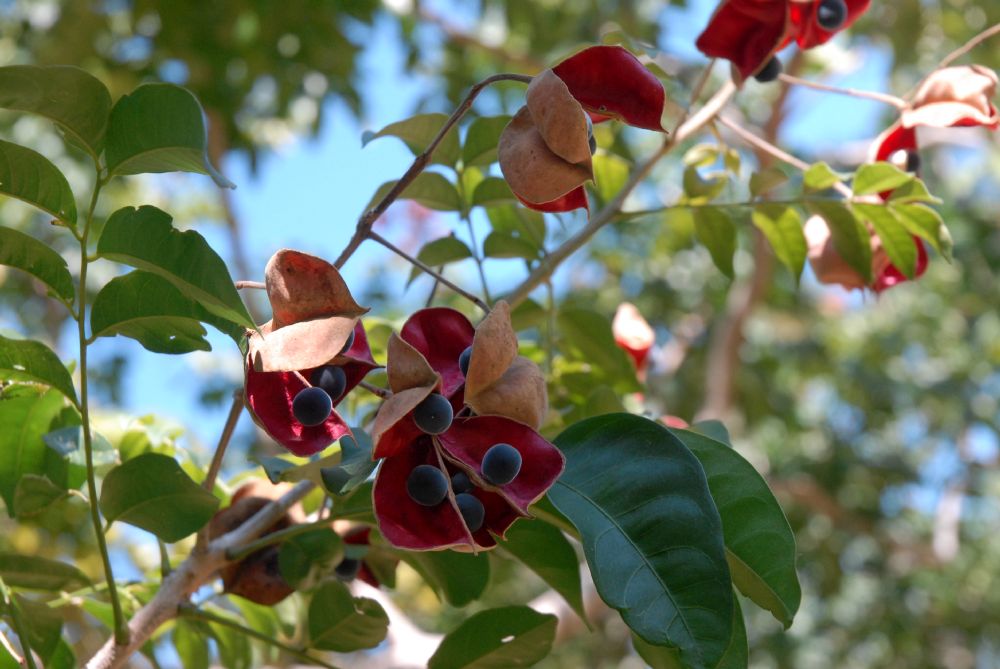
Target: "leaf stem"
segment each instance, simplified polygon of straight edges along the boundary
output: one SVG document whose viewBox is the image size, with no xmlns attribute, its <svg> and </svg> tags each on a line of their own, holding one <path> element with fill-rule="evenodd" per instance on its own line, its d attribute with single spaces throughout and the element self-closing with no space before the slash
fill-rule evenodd
<svg viewBox="0 0 1000 669">
<path fill-rule="evenodd" d="M 1 575 L 0 578 L 0 598 L 10 615 L 14 631 L 18 637 L 24 658 L 23 659 L 29 669 L 36 669 L 34 657 L 29 645 L 27 630 L 22 619 L 19 609 Z"/>
<path fill-rule="evenodd" d="M 425 168 L 434 152 L 452 127 L 456 125 L 470 108 L 474 100 L 486 87 L 501 81 L 517 81 L 530 84 L 531 76 L 507 73 L 499 73 L 491 76 L 475 84 L 424 151 L 415 157 L 409 168 L 384 197 L 372 208 L 362 214 L 357 223 L 354 234 L 333 265 L 340 269 L 366 239 L 371 238 L 369 234 L 375 222 Z"/>
<path fill-rule="evenodd" d="M 364 389 L 381 398 L 386 399 L 392 396 L 392 391 L 388 389 L 379 387 L 366 381 L 361 381 L 358 385 Z"/>
<path fill-rule="evenodd" d="M 908 108 L 909 104 L 901 98 L 892 95 L 870 91 L 829 85 L 801 78 L 788 74 L 783 73 L 778 76 L 780 81 L 790 85 L 800 86 L 831 93 L 876 101 L 892 106 L 900 110 Z"/>
<path fill-rule="evenodd" d="M 257 551 L 295 536 L 316 529 L 329 528 L 332 522 L 330 518 L 326 518 L 314 522 L 298 524 L 260 537 L 242 546 L 234 546 L 226 552 L 226 559 L 232 561 L 239 561 Z"/>
<path fill-rule="evenodd" d="M 239 290 L 244 289 L 259 289 L 263 290 L 266 289 L 266 284 L 263 282 L 248 280 L 239 280 L 234 282 L 235 287 Z"/>
</svg>

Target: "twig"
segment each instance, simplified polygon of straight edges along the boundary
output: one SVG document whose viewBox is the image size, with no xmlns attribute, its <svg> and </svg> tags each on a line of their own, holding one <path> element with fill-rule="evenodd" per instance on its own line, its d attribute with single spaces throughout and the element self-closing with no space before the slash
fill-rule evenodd
<svg viewBox="0 0 1000 669">
<path fill-rule="evenodd" d="M 244 407 L 244 393 L 242 388 L 233 393 L 233 399 L 229 413 L 207 473 L 202 485 L 207 491 L 212 492 L 227 448 Z"/>
<path fill-rule="evenodd" d="M 263 282 L 247 280 L 240 280 L 234 282 L 236 289 L 240 290 L 243 289 L 266 289 L 266 284 Z"/>
<path fill-rule="evenodd" d="M 562 262 L 585 244 L 603 227 L 613 220 L 624 202 L 634 189 L 649 173 L 660 159 L 676 146 L 698 131 L 714 117 L 729 101 L 736 91 L 736 86 L 728 80 L 703 107 L 680 126 L 672 137 L 667 138 L 658 150 L 643 163 L 638 166 L 620 192 L 597 213 L 590 220 L 583 228 L 544 258 L 525 280 L 514 289 L 507 298 L 512 308 L 525 300 L 531 292 L 549 278 Z"/>
<path fill-rule="evenodd" d="M 326 518 L 312 523 L 301 523 L 265 535 L 243 546 L 234 548 L 227 551 L 226 558 L 231 561 L 239 561 L 261 549 L 281 542 L 289 538 L 317 529 L 329 528 L 331 524 L 330 518 Z"/>
<path fill-rule="evenodd" d="M 19 608 L 2 577 L 0 575 L 0 602 L 2 602 L 11 620 L 13 629 L 18 636 L 20 645 L 24 656 L 23 659 L 29 669 L 36 669 L 36 665 L 33 654 L 29 645 L 28 635 L 28 631 L 24 624 Z"/>
<path fill-rule="evenodd" d="M 384 197 L 371 209 L 367 211 L 359 218 L 354 234 L 333 265 L 340 269 L 366 238 L 371 238 L 370 233 L 375 222 L 425 168 L 438 145 L 469 109 L 476 98 L 487 86 L 502 81 L 517 81 L 529 84 L 533 77 L 525 75 L 501 73 L 489 77 L 474 85 L 466 96 L 424 151 L 415 157 L 409 168 Z"/>
<path fill-rule="evenodd" d="M 939 64 L 938 69 L 946 67 L 964 56 L 980 44 L 994 36 L 1000 34 L 1000 22 L 981 32 L 944 58 Z"/>
<path fill-rule="evenodd" d="M 364 389 L 381 398 L 386 399 L 392 396 L 392 390 L 387 389 L 376 386 L 366 381 L 361 381 L 358 385 Z"/>
<path fill-rule="evenodd" d="M 434 278 L 442 284 L 450 288 L 458 294 L 470 301 L 479 307 L 485 312 L 489 312 L 490 308 L 487 304 L 477 297 L 457 285 L 421 261 L 411 256 L 401 249 L 397 247 L 380 235 L 372 230 L 369 230 L 366 237 L 375 241 L 398 255 Z"/>
<path fill-rule="evenodd" d="M 873 100 L 887 104 L 901 110 L 908 108 L 909 104 L 904 100 L 896 96 L 870 91 L 848 88 L 838 87 L 804 79 L 783 73 L 778 76 L 779 80 L 787 84 L 805 87 L 841 95 Z"/>
<path fill-rule="evenodd" d="M 696 104 L 709 80 L 717 59 L 713 57 L 708 64 L 703 68 L 693 88 L 690 96 L 688 105 L 676 123 L 672 135 L 676 135 L 680 128 L 688 118 L 692 110 Z"/>
</svg>

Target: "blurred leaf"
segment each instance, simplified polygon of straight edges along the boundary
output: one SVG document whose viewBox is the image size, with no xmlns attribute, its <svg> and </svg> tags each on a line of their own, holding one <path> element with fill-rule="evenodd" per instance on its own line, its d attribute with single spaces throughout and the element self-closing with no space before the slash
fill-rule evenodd
<svg viewBox="0 0 1000 669">
<path fill-rule="evenodd" d="M 208 622 L 207 626 L 212 636 L 216 641 L 221 666 L 227 669 L 250 669 L 253 665 L 253 657 L 249 637 L 242 631 L 233 627 L 215 622 Z M 218 617 L 227 619 L 236 625 L 242 626 L 244 621 L 230 611 L 217 606 L 205 605 L 203 609 Z"/>
<path fill-rule="evenodd" d="M 75 424 L 45 433 L 42 438 L 45 444 L 69 463 L 81 468 L 86 467 L 83 430 L 79 424 Z M 113 446 L 100 433 L 92 432 L 92 460 L 96 471 L 100 472 L 106 467 L 116 464 L 118 455 Z"/>
<path fill-rule="evenodd" d="M 717 268 L 730 279 L 734 278 L 733 259 L 737 247 L 736 228 L 731 219 L 728 212 L 724 209 L 715 207 L 702 207 L 694 210 L 695 226 L 696 235 L 701 243 L 707 248 Z"/>
<path fill-rule="evenodd" d="M 417 254 L 417 259 L 431 267 L 436 267 L 469 258 L 473 256 L 472 252 L 464 242 L 452 236 L 448 236 L 431 241 L 424 245 Z M 421 269 L 414 267 L 407 282 L 407 286 L 423 273 Z"/>
<path fill-rule="evenodd" d="M 719 420 L 710 419 L 699 421 L 690 426 L 689 430 L 698 433 L 731 447 L 732 442 L 728 428 Z"/>
<path fill-rule="evenodd" d="M 26 272 L 43 282 L 57 295 L 68 301 L 72 301 L 75 296 L 75 288 L 65 259 L 47 245 L 26 234 L 10 228 L 0 227 L 0 264 L 16 268 Z"/>
<path fill-rule="evenodd" d="M 840 255 L 867 283 L 871 283 L 872 277 L 871 261 L 872 257 L 869 232 L 865 225 L 859 221 L 849 207 L 839 202 L 822 202 L 814 201 L 808 204 L 812 211 L 822 217 L 829 226 L 835 249 Z"/>
<path fill-rule="evenodd" d="M 472 200 L 473 206 L 491 207 L 500 206 L 512 202 L 516 202 L 516 199 L 505 180 L 497 177 L 487 177 L 477 185 L 473 193 Z"/>
<path fill-rule="evenodd" d="M 440 598 L 453 606 L 460 607 L 467 605 L 479 597 L 485 589 L 489 579 L 489 561 L 486 554 L 476 555 L 451 551 L 399 551 L 399 557 L 415 569 Z"/>
<path fill-rule="evenodd" d="M 531 241 L 522 237 L 518 237 L 507 233 L 494 231 L 490 233 L 484 241 L 483 248 L 485 257 L 496 258 L 521 258 L 527 260 L 537 260 L 540 256 L 540 249 Z"/>
<path fill-rule="evenodd" d="M 281 575 L 290 586 L 298 590 L 307 589 L 317 582 L 321 572 L 333 568 L 343 558 L 344 546 L 340 536 L 330 528 L 317 528 L 288 538 L 280 543 L 278 563 Z"/>
<path fill-rule="evenodd" d="M 7 552 L 0 552 L 0 576 L 8 586 L 27 589 L 52 591 L 71 590 L 91 583 L 86 575 L 75 566 L 35 555 L 23 555 Z"/>
<path fill-rule="evenodd" d="M 176 85 L 164 83 L 152 83 L 139 86 L 130 94 L 122 96 L 112 108 L 107 133 L 105 156 L 109 174 L 116 175 L 184 171 L 209 175 L 220 188 L 236 188 L 233 184 L 222 175 L 210 164 L 207 153 L 207 134 L 202 107 L 191 92 Z"/>
<path fill-rule="evenodd" d="M 16 488 L 21 478 L 28 474 L 39 475 L 45 474 L 46 450 L 42 437 L 49 429 L 50 424 L 57 418 L 65 405 L 63 396 L 55 390 L 49 390 L 43 393 L 29 392 L 12 398 L 5 393 L 0 399 L 0 451 L 0 493 L 6 505 L 8 515 L 13 518 L 18 511 L 15 499 Z"/>
<path fill-rule="evenodd" d="M 211 519 L 219 504 L 218 499 L 192 480 L 173 458 L 155 453 L 144 453 L 113 469 L 105 476 L 100 495 L 100 509 L 108 522 L 121 521 L 148 531 L 168 543 L 178 541 L 200 529 Z"/>
<path fill-rule="evenodd" d="M 538 327 L 546 321 L 549 312 L 537 302 L 531 298 L 527 298 L 512 309 L 511 314 L 511 319 L 512 325 L 515 331 L 521 331 L 533 327 Z"/>
<path fill-rule="evenodd" d="M 856 172 L 853 180 L 852 189 L 855 195 L 864 195 L 890 191 L 914 180 L 916 176 L 902 170 L 888 162 L 864 163 Z"/>
<path fill-rule="evenodd" d="M 463 206 L 461 197 L 455 186 L 444 176 L 436 172 L 421 172 L 404 190 L 398 199 L 408 199 L 413 200 L 430 209 L 442 211 L 461 211 Z M 368 204 L 365 209 L 369 210 L 373 208 L 390 192 L 397 182 L 391 181 L 382 184 L 378 189 Z"/>
<path fill-rule="evenodd" d="M 720 195 L 728 183 L 728 174 L 716 172 L 708 174 L 708 178 L 703 178 L 696 167 L 689 167 L 684 170 L 683 181 L 683 188 L 687 203 L 701 204 L 712 200 Z"/>
<path fill-rule="evenodd" d="M 97 253 L 105 258 L 157 274 L 173 283 L 183 294 L 220 318 L 253 329 L 255 325 L 237 291 L 225 263 L 200 234 L 192 230 L 181 232 L 173 228 L 171 215 L 147 204 L 139 208 L 127 207 L 118 210 L 108 219 L 97 246 Z"/>
<path fill-rule="evenodd" d="M 751 176 L 749 183 L 749 189 L 752 196 L 757 197 L 767 194 L 789 181 L 788 177 L 781 169 L 774 167 L 769 167 L 758 172 L 754 172 Z"/>
<path fill-rule="evenodd" d="M 807 244 L 803 231 L 801 216 L 795 208 L 777 204 L 762 204 L 755 207 L 752 213 L 752 222 L 762 232 L 774 251 L 777 258 L 790 270 L 797 281 L 803 270 L 807 254 Z"/>
<path fill-rule="evenodd" d="M 803 185 L 808 190 L 818 191 L 825 190 L 833 186 L 842 179 L 826 162 L 819 162 L 810 166 L 803 176 Z"/>
<path fill-rule="evenodd" d="M 210 669 L 210 655 L 207 636 L 201 631 L 200 627 L 182 618 L 177 620 L 171 634 L 172 643 L 181 661 L 182 666 L 186 669 Z"/>
<path fill-rule="evenodd" d="M 66 177 L 47 158 L 32 150 L 0 139 L 0 193 L 23 201 L 38 208 L 61 221 L 70 227 L 75 227 L 77 220 L 77 212 L 75 200 Z"/>
<path fill-rule="evenodd" d="M 465 139 L 462 152 L 463 162 L 466 167 L 473 166 L 487 166 L 497 161 L 497 147 L 500 135 L 512 117 L 504 115 L 491 117 L 479 117 L 470 124 Z"/>
<path fill-rule="evenodd" d="M 733 597 L 733 612 L 732 637 L 724 654 L 711 669 L 747 669 L 749 656 L 746 628 L 738 598 Z M 676 649 L 649 644 L 633 633 L 632 642 L 637 652 L 652 669 L 683 669 Z"/>
<path fill-rule="evenodd" d="M 0 335 L 0 378 L 35 382 L 50 386 L 59 391 L 76 405 L 77 399 L 72 378 L 66 368 L 55 354 L 41 342 L 27 339 L 9 339 Z"/>
<path fill-rule="evenodd" d="M 693 667 L 713 666 L 725 653 L 731 637 L 733 591 L 724 549 L 722 524 L 699 461 L 670 431 L 655 422 L 629 414 L 612 414 L 575 423 L 554 440 L 567 458 L 566 470 L 548 493 L 551 500 L 578 528 L 598 593 L 606 603 L 619 611 L 628 626 L 648 643 L 679 648 L 684 662 Z"/>
<path fill-rule="evenodd" d="M 796 561 L 795 538 L 782 510 L 764 480 L 751 464 L 726 444 L 688 430 L 671 430 L 699 459 L 707 475 L 709 488 L 721 516 L 728 560 L 733 580 L 742 593 L 774 615 L 787 629 L 792 622 L 801 602 L 801 592 L 795 567 Z"/>
<path fill-rule="evenodd" d="M 511 205 L 487 208 L 487 214 L 494 231 L 503 233 L 522 238 L 532 243 L 539 248 L 543 247 L 546 235 L 546 229 L 544 217 L 541 213 L 527 208 Z"/>
<path fill-rule="evenodd" d="M 373 484 L 369 480 L 344 496 L 335 500 L 333 512 L 333 518 L 358 521 L 372 525 L 376 525 L 372 504 L 372 492 Z"/>
<path fill-rule="evenodd" d="M 941 200 L 931 195 L 926 186 L 919 178 L 913 178 L 911 181 L 907 182 L 893 190 L 889 197 L 889 203 L 899 203 L 920 202 L 938 204 L 942 204 Z"/>
<path fill-rule="evenodd" d="M 910 279 L 914 278 L 917 260 L 917 248 L 912 236 L 902 223 L 898 220 L 891 209 L 881 204 L 872 204 L 854 203 L 854 211 L 871 224 L 892 264 Z"/>
<path fill-rule="evenodd" d="M 25 598 L 19 595 L 14 595 L 14 604 L 20 610 L 22 621 L 27 627 L 28 646 L 41 658 L 43 666 L 49 667 L 50 663 L 60 652 L 63 622 L 61 614 L 44 603 Z"/>
<path fill-rule="evenodd" d="M 557 318 L 559 334 L 580 352 L 583 361 L 602 372 L 619 392 L 636 392 L 640 389 L 635 373 L 635 368 L 625 352 L 617 346 L 611 328 L 610 320 L 598 312 L 572 307 L 563 307 L 559 312 Z"/>
<path fill-rule="evenodd" d="M 17 65 L 0 68 L 0 107 L 38 114 L 56 123 L 75 144 L 83 148 L 96 160 L 102 149 L 111 106 L 111 96 L 102 82 L 83 70 L 72 66 L 42 66 Z"/>
<path fill-rule="evenodd" d="M 683 156 L 682 161 L 685 166 L 697 168 L 707 167 L 717 162 L 719 157 L 720 147 L 718 144 L 710 143 L 699 143 L 687 150 Z"/>
<path fill-rule="evenodd" d="M 952 261 L 952 240 L 950 234 L 941 217 L 936 210 L 921 204 L 898 203 L 891 200 L 889 205 L 907 231 L 925 240 L 948 261 Z"/>
<path fill-rule="evenodd" d="M 593 156 L 594 182 L 594 190 L 602 203 L 608 203 L 620 192 L 629 179 L 631 168 L 630 164 L 622 158 L 613 154 L 605 153 L 600 153 Z"/>
<path fill-rule="evenodd" d="M 315 592 L 310 603 L 308 613 L 308 629 L 311 646 L 316 649 L 348 652 L 377 646 L 386 636 L 389 619 L 382 607 L 375 600 L 353 597 L 341 583 L 328 581 Z"/>
<path fill-rule="evenodd" d="M 505 540 L 500 542 L 500 546 L 508 551 L 535 573 L 554 590 L 561 595 L 582 620 L 587 620 L 583 604 L 580 573 L 580 567 L 575 550 L 562 533 L 555 527 L 540 520 L 520 519 L 507 531 Z"/>
<path fill-rule="evenodd" d="M 437 135 L 448 119 L 448 115 L 439 113 L 427 113 L 414 116 L 391 124 L 376 132 L 366 131 L 362 137 L 362 145 L 365 146 L 370 142 L 381 137 L 396 137 L 402 140 L 414 155 L 418 155 L 426 149 Z M 457 162 L 460 153 L 457 127 L 453 126 L 444 137 L 432 156 L 430 162 L 452 166 Z"/>
<path fill-rule="evenodd" d="M 550 614 L 543 614 L 525 606 L 509 606 L 479 612 L 470 617 L 444 638 L 428 663 L 428 669 L 494 669 L 532 666 L 548 655 L 554 641 L 558 619 Z"/>
<path fill-rule="evenodd" d="M 62 499 L 68 496 L 67 491 L 54 484 L 48 477 L 31 474 L 23 474 L 17 482 L 14 492 L 12 506 L 17 518 L 22 519 L 36 516 L 45 511 Z"/>
</svg>

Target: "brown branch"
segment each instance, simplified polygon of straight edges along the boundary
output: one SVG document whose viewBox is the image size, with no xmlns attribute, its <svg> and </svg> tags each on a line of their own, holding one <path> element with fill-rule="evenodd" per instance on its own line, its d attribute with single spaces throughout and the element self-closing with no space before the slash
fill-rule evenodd
<svg viewBox="0 0 1000 669">
<path fill-rule="evenodd" d="M 237 290 L 248 289 L 266 289 L 266 284 L 263 282 L 248 280 L 240 280 L 233 282 Z"/>
<path fill-rule="evenodd" d="M 389 398 L 393 394 L 391 390 L 379 387 L 365 381 L 361 381 L 358 385 L 373 394 L 383 399 Z"/>
<path fill-rule="evenodd" d="M 938 66 L 938 69 L 946 67 L 964 56 L 981 43 L 999 34 L 1000 34 L 1000 22 L 984 30 L 969 40 L 962 46 L 952 52 L 942 60 Z"/>
<path fill-rule="evenodd" d="M 207 473 L 202 485 L 209 493 L 214 489 L 215 481 L 219 472 L 227 448 L 244 407 L 244 397 L 243 388 L 234 392 L 230 410 Z"/>
</svg>

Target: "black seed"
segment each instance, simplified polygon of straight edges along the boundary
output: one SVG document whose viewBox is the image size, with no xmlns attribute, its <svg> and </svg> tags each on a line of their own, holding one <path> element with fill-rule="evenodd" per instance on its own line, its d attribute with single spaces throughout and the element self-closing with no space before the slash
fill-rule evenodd
<svg viewBox="0 0 1000 669">
<path fill-rule="evenodd" d="M 360 560 L 351 558 L 345 558 L 335 567 L 334 572 L 337 578 L 344 581 L 350 581 L 356 577 L 362 564 Z"/>
<path fill-rule="evenodd" d="M 921 161 L 919 153 L 915 151 L 908 151 L 906 155 L 905 170 L 911 173 L 917 173 L 919 170 L 921 165 Z"/>
<path fill-rule="evenodd" d="M 764 67 L 753 76 L 759 82 L 764 83 L 768 83 L 776 80 L 783 70 L 781 62 L 776 56 L 773 56 Z"/>
<path fill-rule="evenodd" d="M 321 387 L 310 387 L 302 390 L 294 397 L 292 404 L 292 411 L 294 416 L 302 425 L 311 426 L 322 424 L 329 416 L 332 411 L 332 399 Z"/>
<path fill-rule="evenodd" d="M 346 353 L 352 346 L 355 340 L 355 330 L 352 330 L 345 343 L 338 355 L 342 355 Z"/>
<path fill-rule="evenodd" d="M 848 10 L 845 0 L 823 0 L 819 5 L 815 16 L 818 26 L 827 31 L 835 31 L 841 28 L 846 21 Z"/>
<path fill-rule="evenodd" d="M 485 516 L 485 509 L 482 503 L 473 495 L 466 493 L 456 495 L 456 502 L 460 511 L 464 521 L 471 532 L 476 532 L 482 527 Z"/>
<path fill-rule="evenodd" d="M 435 435 L 445 432 L 451 425 L 453 418 L 453 410 L 451 404 L 444 396 L 438 393 L 433 393 L 415 407 L 413 414 L 413 419 L 418 428 L 426 433 Z"/>
<path fill-rule="evenodd" d="M 596 139 L 594 133 L 593 122 L 589 114 L 585 112 L 585 117 L 587 125 L 589 147 L 591 155 L 595 154 L 597 147 Z"/>
<path fill-rule="evenodd" d="M 459 471 L 451 477 L 451 484 L 453 491 L 456 495 L 459 494 L 468 492 L 473 488 L 473 484 L 466 473 Z"/>
<path fill-rule="evenodd" d="M 310 377 L 310 381 L 313 386 L 321 388 L 330 396 L 331 400 L 335 401 L 339 400 L 346 390 L 347 381 L 345 372 L 342 367 L 334 365 L 325 365 L 314 370 Z"/>
<path fill-rule="evenodd" d="M 408 494 L 413 501 L 424 506 L 432 507 L 441 503 L 447 495 L 448 482 L 443 473 L 435 466 L 426 464 L 417 466 L 408 477 L 406 485 Z"/>
<path fill-rule="evenodd" d="M 482 466 L 482 474 L 484 479 L 495 485 L 504 485 L 514 480 L 519 473 L 522 463 L 522 457 L 518 450 L 509 444 L 499 443 L 489 448 L 483 459 Z"/>
<path fill-rule="evenodd" d="M 470 345 L 460 354 L 458 363 L 463 376 L 467 376 L 472 353 L 472 346 Z"/>
</svg>

